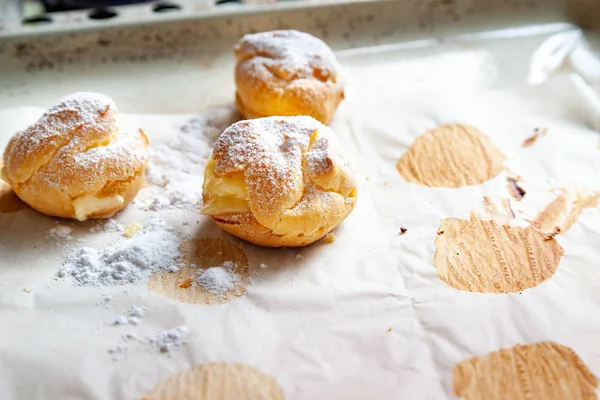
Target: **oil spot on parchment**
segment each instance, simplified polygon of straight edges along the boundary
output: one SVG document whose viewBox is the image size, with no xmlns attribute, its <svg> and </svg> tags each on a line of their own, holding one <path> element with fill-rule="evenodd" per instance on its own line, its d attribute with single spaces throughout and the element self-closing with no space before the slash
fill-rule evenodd
<svg viewBox="0 0 600 400">
<path fill-rule="evenodd" d="M 543 234 L 529 226 L 525 228 L 500 224 L 494 221 L 481 219 L 473 215 L 470 220 L 450 219 L 442 219 L 435 242 L 434 264 L 441 279 L 449 285 L 458 290 L 483 293 L 512 293 L 535 287 L 553 276 L 557 269 L 563 253 L 562 246 L 552 238 L 547 239 Z"/>
<path fill-rule="evenodd" d="M 0 177 L 0 213 L 10 213 L 19 211 L 30 207 L 20 199 L 12 189 L 11 186 Z M 2 160 L 0 158 L 0 171 L 2 170 L 3 164 Z"/>
<path fill-rule="evenodd" d="M 505 157 L 488 136 L 475 128 L 460 124 L 447 124 L 428 131 L 416 138 L 416 139 L 407 152 L 403 154 L 397 163 L 397 168 L 402 177 L 408 181 L 431 187 L 456 188 L 481 184 L 495 177 L 502 172 Z"/>
<path fill-rule="evenodd" d="M 560 195 L 545 207 L 531 222 L 531 226 L 539 230 L 549 238 L 557 234 L 565 232 L 573 226 L 580 216 L 584 209 L 597 207 L 600 201 L 600 193 L 589 194 L 583 191 L 573 190 L 562 190 Z"/>
<path fill-rule="evenodd" d="M 272 377 L 251 366 L 234 363 L 207 363 L 176 373 L 160 383 L 148 394 L 141 400 L 212 400 L 216 399 L 223 400 L 283 400 L 285 397 L 282 389 Z"/>
<path fill-rule="evenodd" d="M 555 400 L 588 400 L 597 399 L 594 389 L 599 385 L 597 379 L 580 358 L 571 348 L 552 342 L 542 342 L 532 345 L 519 345 L 490 353 L 485 357 L 477 356 L 456 365 L 453 370 L 453 386 L 455 395 L 468 400 L 534 399 Z"/>
<path fill-rule="evenodd" d="M 176 272 L 158 272 L 152 275 L 148 283 L 150 290 L 184 303 L 209 304 L 222 304 L 244 295 L 247 287 L 250 282 L 248 266 L 248 261 L 243 251 L 235 245 L 224 239 L 208 238 L 201 238 L 185 242 L 181 249 L 185 265 Z M 214 294 L 206 292 L 201 286 L 195 283 L 198 276 L 198 272 L 211 267 L 222 265 L 226 262 L 231 262 L 233 266 L 232 271 L 240 278 L 234 288 L 222 294 Z"/>
</svg>

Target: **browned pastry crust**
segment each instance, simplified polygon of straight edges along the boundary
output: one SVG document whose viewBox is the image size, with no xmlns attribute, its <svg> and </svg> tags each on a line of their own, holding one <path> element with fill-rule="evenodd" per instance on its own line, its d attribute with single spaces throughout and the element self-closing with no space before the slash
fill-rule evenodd
<svg viewBox="0 0 600 400">
<path fill-rule="evenodd" d="M 310 117 L 271 117 L 237 122 L 229 127 L 218 139 L 206 168 L 203 189 L 204 206 L 202 213 L 209 216 L 223 229 L 234 235 L 259 245 L 273 247 L 288 246 L 292 247 L 305 246 L 322 238 L 346 218 L 354 208 L 356 201 L 357 189 L 353 174 L 347 162 L 338 152 L 337 139 L 329 128 Z"/>
<path fill-rule="evenodd" d="M 141 129 L 131 132 L 121 130 L 117 122 L 118 109 L 110 98 L 96 93 L 76 93 L 62 99 L 58 104 L 44 113 L 37 122 L 12 137 L 4 151 L 2 177 L 10 184 L 17 195 L 33 208 L 47 215 L 84 220 L 90 218 L 109 217 L 126 206 L 137 194 L 144 183 L 144 172 L 148 159 L 146 147 L 150 143 Z"/>
<path fill-rule="evenodd" d="M 339 81 L 338 64 L 331 49 L 319 39 L 306 33 L 293 30 L 282 30 L 245 35 L 234 48 L 237 63 L 235 71 L 235 80 L 237 88 L 236 103 L 242 116 L 248 119 L 270 116 L 293 116 L 306 115 L 311 116 L 325 124 L 329 124 L 337 108 L 344 97 L 342 85 Z"/>
</svg>

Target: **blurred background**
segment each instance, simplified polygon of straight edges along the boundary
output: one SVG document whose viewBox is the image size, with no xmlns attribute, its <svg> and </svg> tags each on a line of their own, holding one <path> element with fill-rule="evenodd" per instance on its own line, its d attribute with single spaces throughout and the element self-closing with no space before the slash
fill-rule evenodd
<svg viewBox="0 0 600 400">
<path fill-rule="evenodd" d="M 296 1 L 301 0 L 0 0 L 0 27 L 7 29 L 16 25 L 32 25 L 49 24 L 67 19 L 76 19 L 87 18 L 93 20 L 106 20 L 118 18 L 122 12 L 131 14 L 137 12 L 141 14 L 154 13 L 175 13 L 183 11 L 196 11 L 224 5 L 232 6 L 253 5 L 266 5 L 277 2 Z"/>
</svg>

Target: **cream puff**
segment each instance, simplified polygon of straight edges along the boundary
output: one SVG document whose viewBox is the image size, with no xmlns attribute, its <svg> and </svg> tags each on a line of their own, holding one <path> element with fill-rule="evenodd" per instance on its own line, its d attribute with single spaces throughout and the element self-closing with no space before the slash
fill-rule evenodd
<svg viewBox="0 0 600 400">
<path fill-rule="evenodd" d="M 351 169 L 347 161 L 339 154 L 337 138 L 330 128 L 307 116 L 294 117 L 270 117 L 237 122 L 225 130 L 215 143 L 212 155 L 205 168 L 203 191 L 204 206 L 201 213 L 209 216 L 224 230 L 236 236 L 258 245 L 273 247 L 287 246 L 292 247 L 306 246 L 320 239 L 341 223 L 353 210 L 356 202 L 357 186 Z"/>
<path fill-rule="evenodd" d="M 234 48 L 237 64 L 235 69 L 236 103 L 241 115 L 246 119 L 273 116 L 293 116 L 308 115 L 328 125 L 344 96 L 343 87 L 339 80 L 339 67 L 333 52 L 323 41 L 309 34 L 293 30 L 279 30 L 245 35 Z"/>
<path fill-rule="evenodd" d="M 118 111 L 114 102 L 106 96 L 96 93 L 75 93 L 64 98 L 56 105 L 44 113 L 35 123 L 11 138 L 4 152 L 3 159 L 2 178 L 11 185 L 16 194 L 31 207 L 47 215 L 82 220 L 90 218 L 107 218 L 124 208 L 137 194 L 144 182 L 144 173 L 148 160 L 147 146 L 149 142 L 142 129 L 132 130 L 122 129 L 118 122 Z"/>
</svg>

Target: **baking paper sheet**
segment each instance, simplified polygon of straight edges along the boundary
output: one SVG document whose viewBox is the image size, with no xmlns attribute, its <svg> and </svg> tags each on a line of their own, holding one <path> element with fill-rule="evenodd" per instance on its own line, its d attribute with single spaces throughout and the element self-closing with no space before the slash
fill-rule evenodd
<svg viewBox="0 0 600 400">
<path fill-rule="evenodd" d="M 497 198 L 507 195 L 504 174 L 480 186 L 451 189 L 433 189 L 407 182 L 396 172 L 396 162 L 418 135 L 442 123 L 468 123 L 488 134 L 507 157 L 507 167 L 521 176 L 528 195 L 519 208 L 530 218 L 554 197 L 549 190 L 577 184 L 591 190 L 599 190 L 600 153 L 596 128 L 600 122 L 600 104 L 594 94 L 577 75 L 557 76 L 538 86 L 482 92 L 475 87 L 463 92 L 458 86 L 408 95 L 401 80 L 395 79 L 394 62 L 374 73 L 357 65 L 345 69 L 350 91 L 332 126 L 357 171 L 360 190 L 357 208 L 335 232 L 337 239 L 333 244 L 318 243 L 303 249 L 262 249 L 229 237 L 196 212 L 174 210 L 151 213 L 130 207 L 116 217 L 123 223 L 142 222 L 156 214 L 185 235 L 226 238 L 241 246 L 249 259 L 252 282 L 245 296 L 223 305 L 183 304 L 149 291 L 146 286 L 127 285 L 100 289 L 75 287 L 70 281 L 54 281 L 54 276 L 69 249 L 44 236 L 56 221 L 30 210 L 0 216 L 0 391 L 3 399 L 139 399 L 159 382 L 178 371 L 211 361 L 238 362 L 253 366 L 276 379 L 289 399 L 452 399 L 451 370 L 458 362 L 505 347 L 548 340 L 573 348 L 596 375 L 600 374 L 600 275 L 597 270 L 600 210 L 587 209 L 573 228 L 557 238 L 565 252 L 555 277 L 537 287 L 516 294 L 486 294 L 463 292 L 447 286 L 438 276 L 433 263 L 435 232 L 442 218 L 467 218 L 486 195 Z M 127 352 L 114 360 L 107 350 L 123 343 L 120 336 L 132 330 L 140 336 L 186 324 L 192 332 L 187 344 L 166 355 L 144 344 L 128 343 Z M 193 115 L 124 115 L 126 121 L 144 127 L 154 144 L 167 142 Z M 4 146 L 11 134 L 33 122 L 43 109 L 19 107 L 0 111 L 0 147 Z M 147 307 L 147 315 L 139 327 L 107 327 L 106 320 L 124 313 L 132 305 Z M 75 239 L 86 239 L 85 246 L 101 246 L 119 237 L 119 233 L 90 233 L 90 223 L 75 224 Z M 549 132 L 529 149 L 520 148 L 522 141 L 543 125 Z M 114 295 L 114 300 L 105 305 L 103 295 Z M 400 226 L 409 230 L 399 236 Z"/>
</svg>

